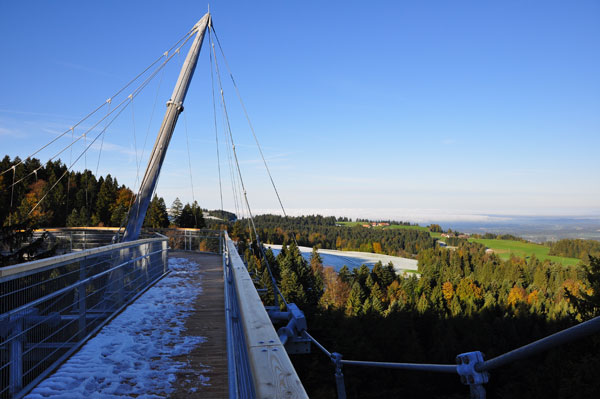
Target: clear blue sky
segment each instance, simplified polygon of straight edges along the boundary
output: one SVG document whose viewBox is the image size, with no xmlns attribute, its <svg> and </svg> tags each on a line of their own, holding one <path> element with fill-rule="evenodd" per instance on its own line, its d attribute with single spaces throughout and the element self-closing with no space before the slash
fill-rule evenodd
<svg viewBox="0 0 600 399">
<path fill-rule="evenodd" d="M 409 2 L 319 1 L 212 2 L 211 7 L 214 23 L 286 207 L 292 212 L 317 212 L 350 216 L 391 217 L 418 220 L 434 215 L 441 220 L 479 214 L 600 215 L 600 3 L 596 1 Z M 206 4 L 195 1 L 59 1 L 0 2 L 0 83 L 0 153 L 24 157 L 96 107 L 173 44 L 206 12 Z M 208 53 L 206 43 L 159 182 L 158 193 L 170 204 L 176 196 L 191 202 L 187 155 L 185 121 L 190 139 L 195 197 L 203 207 L 219 208 L 219 202 Z M 127 109 L 107 134 L 98 172 L 114 174 L 121 182 L 133 187 L 136 175 L 136 148 L 141 151 L 157 91 L 158 99 L 144 153 L 149 152 L 182 60 L 173 60 L 160 85 L 152 84 L 134 103 L 134 113 Z M 251 207 L 260 210 L 279 208 L 230 83 L 224 87 Z M 225 208 L 233 209 L 227 162 L 223 162 Z M 97 147 L 87 156 L 87 167 L 95 171 L 98 154 Z M 43 161 L 52 156 L 51 151 L 39 154 Z M 81 146 L 74 148 L 72 158 L 82 150 Z M 84 158 L 74 168 L 84 168 Z"/>
</svg>

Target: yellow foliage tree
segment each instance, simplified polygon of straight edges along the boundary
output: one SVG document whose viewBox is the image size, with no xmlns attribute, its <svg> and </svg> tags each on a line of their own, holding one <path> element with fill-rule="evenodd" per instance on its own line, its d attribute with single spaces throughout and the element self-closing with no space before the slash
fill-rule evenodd
<svg viewBox="0 0 600 399">
<path fill-rule="evenodd" d="M 507 299 L 507 303 L 511 306 L 515 306 L 520 302 L 524 302 L 527 296 L 525 289 L 519 286 L 515 285 L 510 291 Z"/>
<path fill-rule="evenodd" d="M 443 295 L 448 305 L 452 299 L 454 295 L 454 288 L 451 282 L 448 281 L 442 284 L 442 293 Z"/>
</svg>

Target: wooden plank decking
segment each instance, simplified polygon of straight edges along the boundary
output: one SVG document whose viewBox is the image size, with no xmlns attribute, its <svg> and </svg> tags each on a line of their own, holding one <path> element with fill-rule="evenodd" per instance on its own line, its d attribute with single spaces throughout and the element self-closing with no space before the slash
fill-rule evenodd
<svg viewBox="0 0 600 399">
<path fill-rule="evenodd" d="M 190 399 L 199 398 L 228 398 L 228 378 L 225 317 L 224 308 L 224 287 L 222 263 L 222 256 L 216 255 L 177 251 L 171 251 L 168 256 L 185 258 L 198 263 L 201 272 L 198 284 L 202 291 L 194 303 L 194 312 L 187 318 L 185 335 L 206 337 L 206 341 L 195 348 L 191 353 L 173 359 L 186 362 L 191 366 L 187 371 L 177 375 L 176 390 L 169 397 Z M 209 378 L 204 385 L 199 379 L 199 375 Z"/>
</svg>

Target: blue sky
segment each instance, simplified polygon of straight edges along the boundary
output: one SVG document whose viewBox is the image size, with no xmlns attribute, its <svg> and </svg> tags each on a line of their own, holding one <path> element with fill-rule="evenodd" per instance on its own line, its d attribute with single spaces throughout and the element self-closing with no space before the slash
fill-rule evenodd
<svg viewBox="0 0 600 399">
<path fill-rule="evenodd" d="M 548 1 L 366 2 L 362 1 L 242 2 L 212 2 L 213 21 L 283 200 L 290 213 L 320 213 L 388 218 L 453 220 L 485 217 L 473 215 L 600 215 L 598 174 L 600 167 L 600 4 L 596 1 L 560 2 Z M 0 3 L 0 83 L 0 152 L 24 157 L 86 115 L 177 41 L 206 11 L 206 5 L 195 1 L 61 2 L 25 1 Z M 194 197 L 203 207 L 220 208 L 212 108 L 210 67 L 206 42 L 156 190 L 170 204 L 176 196 L 191 202 L 185 124 L 190 144 Z M 144 165 L 184 56 L 169 63 L 159 84 L 159 75 L 122 115 L 106 133 L 98 172 L 113 174 L 124 184 L 135 186 L 137 163 Z M 223 77 L 225 95 L 251 206 L 258 211 L 277 209 L 278 204 L 230 82 Z M 221 147 L 225 208 L 234 210 L 225 149 Z M 95 147 L 74 167 L 96 169 L 99 149 Z M 73 160 L 83 147 L 77 146 L 61 155 L 63 161 Z M 38 155 L 43 161 L 54 155 L 51 149 Z"/>
</svg>

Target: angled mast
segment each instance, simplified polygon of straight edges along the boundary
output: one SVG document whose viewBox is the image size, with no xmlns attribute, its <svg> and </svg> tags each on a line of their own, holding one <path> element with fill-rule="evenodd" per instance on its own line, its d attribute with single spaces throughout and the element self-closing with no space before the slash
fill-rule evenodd
<svg viewBox="0 0 600 399">
<path fill-rule="evenodd" d="M 183 103 L 186 95 L 195 69 L 206 30 L 211 25 L 211 16 L 209 12 L 197 22 L 192 31 L 196 30 L 196 35 L 181 70 L 171 98 L 167 103 L 167 109 L 156 140 L 143 178 L 136 198 L 129 212 L 123 241 L 133 241 L 138 239 L 145 216 L 160 173 L 167 149 L 179 116 L 183 110 Z"/>
</svg>

